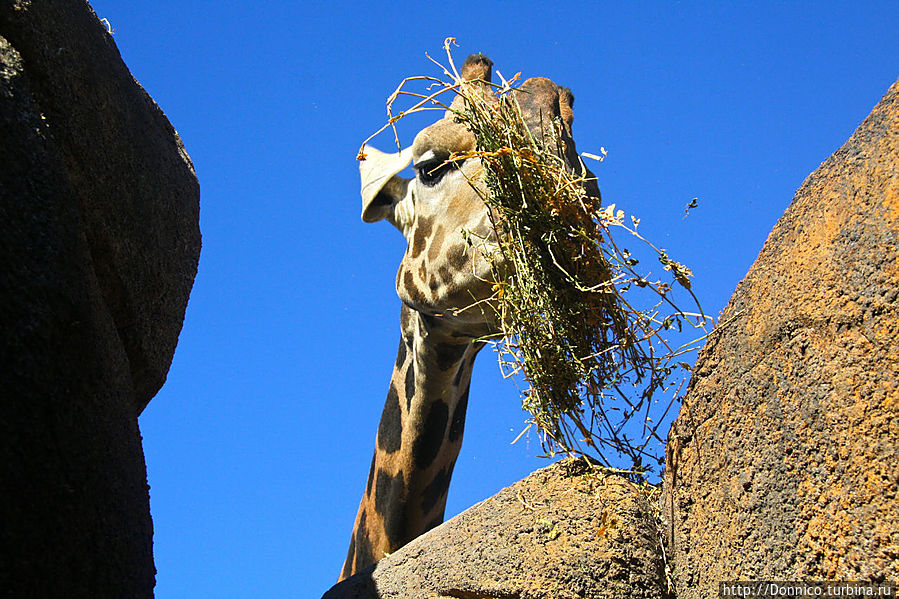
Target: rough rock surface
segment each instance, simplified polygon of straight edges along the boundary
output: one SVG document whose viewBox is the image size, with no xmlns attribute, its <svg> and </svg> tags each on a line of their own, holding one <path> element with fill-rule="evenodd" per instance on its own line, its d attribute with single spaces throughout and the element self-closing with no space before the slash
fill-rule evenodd
<svg viewBox="0 0 899 599">
<path fill-rule="evenodd" d="M 719 580 L 899 580 L 899 442 L 899 116 L 899 85 L 898 81 L 842 148 L 829 158 L 805 181 L 721 317 L 721 323 L 731 322 L 711 339 L 697 361 L 691 387 L 671 433 L 667 453 L 665 510 L 677 595 L 681 599 L 716 596 Z"/>
<path fill-rule="evenodd" d="M 618 476 L 589 472 L 582 462 L 562 462 L 541 470 L 423 535 L 369 569 L 333 587 L 322 599 L 452 598 L 465 599 L 494 598 L 539 599 L 664 597 L 666 587 L 657 520 L 658 497 Z"/>
<path fill-rule="evenodd" d="M 19 0 L 0 3 L 0 264 L 0 331 L 0 515 L 0 588 L 7 597 L 151 597 L 155 576 L 147 484 L 137 416 L 164 381 L 178 337 L 199 254 L 198 185 L 189 159 L 166 117 L 131 76 L 106 30 L 84 0 Z"/>
<path fill-rule="evenodd" d="M 58 153 L 68 173 L 69 184 L 76 195 L 93 266 L 107 308 L 114 321 L 127 355 L 138 413 L 163 385 L 181 327 L 187 298 L 195 277 L 200 245 L 198 224 L 199 190 L 193 168 L 180 139 L 158 106 L 131 76 L 110 35 L 84 0 L 17 0 L 0 6 L 0 33 L 20 55 L 34 104 L 47 123 Z"/>
</svg>

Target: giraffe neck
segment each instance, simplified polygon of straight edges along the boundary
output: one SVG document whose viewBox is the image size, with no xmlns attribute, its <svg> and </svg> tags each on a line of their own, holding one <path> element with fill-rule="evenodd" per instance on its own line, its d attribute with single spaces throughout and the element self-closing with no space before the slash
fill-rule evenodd
<svg viewBox="0 0 899 599">
<path fill-rule="evenodd" d="M 367 567 L 443 521 L 448 489 L 454 465 L 461 446 L 473 361 L 483 344 L 454 334 L 442 325 L 439 318 L 420 314 L 404 305 L 401 314 L 402 336 L 386 402 L 379 425 L 376 446 L 365 491 L 359 508 L 341 580 Z"/>
</svg>

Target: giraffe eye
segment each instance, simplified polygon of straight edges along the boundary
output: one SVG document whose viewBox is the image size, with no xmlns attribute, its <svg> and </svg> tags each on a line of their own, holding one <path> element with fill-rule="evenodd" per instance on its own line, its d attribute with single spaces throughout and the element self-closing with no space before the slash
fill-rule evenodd
<svg viewBox="0 0 899 599">
<path fill-rule="evenodd" d="M 450 169 L 455 168 L 455 164 L 444 159 L 432 159 L 420 163 L 414 166 L 417 176 L 421 183 L 428 187 L 436 185 Z"/>
</svg>

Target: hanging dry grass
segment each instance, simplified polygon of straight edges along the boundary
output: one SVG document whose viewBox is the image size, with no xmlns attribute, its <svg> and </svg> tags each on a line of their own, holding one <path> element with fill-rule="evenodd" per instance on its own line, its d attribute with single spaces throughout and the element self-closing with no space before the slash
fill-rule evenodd
<svg viewBox="0 0 899 599">
<path fill-rule="evenodd" d="M 590 191 L 585 165 L 566 162 L 562 120 L 547 120 L 539 133 L 528 128 L 518 100 L 517 76 L 499 85 L 463 81 L 452 61 L 449 38 L 445 44 L 448 66 L 440 65 L 446 78 L 418 77 L 406 79 L 388 101 L 389 120 L 381 132 L 409 113 L 431 108 L 448 109 L 438 98 L 449 91 L 464 99 L 452 105 L 457 119 L 475 133 L 477 150 L 449 159 L 480 158 L 483 168 L 483 185 L 472 183 L 490 210 L 498 244 L 486 254 L 494 266 L 494 297 L 484 305 L 497 312 L 503 333 L 489 340 L 497 347 L 506 376 L 524 376 L 523 408 L 529 412 L 548 454 L 559 452 L 593 455 L 609 466 L 618 462 L 612 454 L 627 456 L 630 471 L 640 473 L 661 456 L 662 441 L 658 429 L 676 398 L 659 404 L 658 395 L 683 383 L 683 377 L 670 376 L 681 367 L 675 359 L 696 345 L 671 347 L 665 332 L 687 325 L 701 327 L 707 322 L 690 287 L 691 271 L 643 238 L 637 231 L 638 220 L 601 203 Z M 614 230 L 647 246 L 671 275 L 671 282 L 651 279 L 637 271 L 638 261 L 615 241 Z M 697 308 L 691 312 L 682 311 L 671 299 L 677 285 Z M 391 106 L 402 95 L 417 98 L 415 105 L 394 117 Z M 425 94 L 405 91 L 407 83 L 423 80 L 433 85 Z"/>
</svg>

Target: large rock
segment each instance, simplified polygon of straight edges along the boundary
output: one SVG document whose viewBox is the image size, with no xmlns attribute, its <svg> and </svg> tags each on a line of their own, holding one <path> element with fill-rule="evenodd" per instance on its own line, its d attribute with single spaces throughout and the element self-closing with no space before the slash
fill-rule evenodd
<svg viewBox="0 0 899 599">
<path fill-rule="evenodd" d="M 416 539 L 371 568 L 333 587 L 322 599 L 382 599 L 515 597 L 521 599 L 628 598 L 664 598 L 666 587 L 657 518 L 657 495 L 649 488 L 639 488 L 620 476 L 589 471 L 583 462 L 567 461 L 544 468 Z"/>
<path fill-rule="evenodd" d="M 20 55 L 35 103 L 49 127 L 77 198 L 93 265 L 106 305 L 127 353 L 137 410 L 142 410 L 164 382 L 181 327 L 186 301 L 195 276 L 200 244 L 198 224 L 198 185 L 191 163 L 178 136 L 157 105 L 132 77 L 105 28 L 84 0 L 5 1 L 0 9 L 0 33 Z"/>
<path fill-rule="evenodd" d="M 0 585 L 5 595 L 20 597 L 151 597 L 155 575 L 146 473 L 137 423 L 138 414 L 163 383 L 174 352 L 199 255 L 198 186 L 189 158 L 165 116 L 129 74 L 105 28 L 83 0 L 23 0 L 0 3 L 0 264 L 0 330 L 4 331 L 0 354 Z"/>
<path fill-rule="evenodd" d="M 720 318 L 725 326 L 713 336 L 697 361 L 691 386 L 671 433 L 667 454 L 665 509 L 678 598 L 716 596 L 719 580 L 899 580 L 899 345 L 899 81 L 842 147 L 805 181 Z"/>
</svg>

